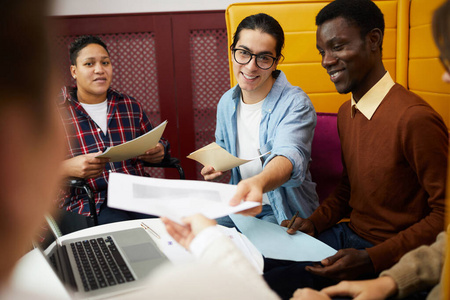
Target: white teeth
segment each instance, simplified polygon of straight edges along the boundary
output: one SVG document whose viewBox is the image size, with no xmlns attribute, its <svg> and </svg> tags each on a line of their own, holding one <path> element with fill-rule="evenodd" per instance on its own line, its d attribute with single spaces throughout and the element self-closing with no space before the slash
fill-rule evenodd
<svg viewBox="0 0 450 300">
<path fill-rule="evenodd" d="M 338 72 L 333 72 L 335 73 L 330 74 L 331 79 L 335 79 L 342 71 L 336 71 Z"/>
<path fill-rule="evenodd" d="M 251 77 L 243 73 L 242 73 L 245 78 L 251 80 L 256 78 L 258 76 Z"/>
</svg>

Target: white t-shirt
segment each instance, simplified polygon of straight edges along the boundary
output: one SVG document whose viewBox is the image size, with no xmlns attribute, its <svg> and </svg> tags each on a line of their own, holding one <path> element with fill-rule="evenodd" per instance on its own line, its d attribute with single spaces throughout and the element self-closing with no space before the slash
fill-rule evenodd
<svg viewBox="0 0 450 300">
<path fill-rule="evenodd" d="M 100 103 L 96 104 L 94 104 L 80 103 L 89 115 L 94 121 L 101 129 L 106 136 L 107 132 L 107 100 L 105 99 L 106 100 Z"/>
<path fill-rule="evenodd" d="M 248 159 L 256 157 L 260 155 L 259 130 L 262 112 L 262 106 L 265 99 L 255 104 L 248 104 L 244 103 L 241 96 L 237 109 L 237 157 L 244 159 Z M 244 164 L 239 167 L 242 179 L 250 178 L 262 172 L 262 164 L 261 160 L 257 159 Z M 270 204 L 267 194 L 263 194 L 263 200 L 262 204 Z"/>
</svg>

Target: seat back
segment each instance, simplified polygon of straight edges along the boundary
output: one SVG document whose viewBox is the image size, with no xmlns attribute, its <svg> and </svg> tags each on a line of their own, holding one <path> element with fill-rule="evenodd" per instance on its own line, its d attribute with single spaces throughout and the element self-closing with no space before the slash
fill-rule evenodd
<svg viewBox="0 0 450 300">
<path fill-rule="evenodd" d="M 317 185 L 317 191 L 320 203 L 332 193 L 341 178 L 343 168 L 341 160 L 341 148 L 337 130 L 337 114 L 333 113 L 317 113 L 317 123 L 313 140 L 311 156 L 312 160 L 310 168 L 312 179 Z"/>
</svg>

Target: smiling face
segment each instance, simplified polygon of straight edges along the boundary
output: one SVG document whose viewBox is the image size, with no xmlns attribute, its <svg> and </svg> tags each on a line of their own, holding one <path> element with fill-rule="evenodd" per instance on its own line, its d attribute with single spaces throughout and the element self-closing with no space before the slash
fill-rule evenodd
<svg viewBox="0 0 450 300">
<path fill-rule="evenodd" d="M 103 102 L 106 98 L 107 91 L 110 86 L 112 78 L 112 67 L 108 52 L 100 45 L 96 44 L 89 44 L 80 51 L 76 60 L 76 65 L 71 65 L 71 74 L 77 80 L 78 94 L 78 100 L 81 102 L 92 104 Z"/>
<path fill-rule="evenodd" d="M 385 71 L 381 61 L 381 55 L 379 47 L 382 37 L 381 31 L 375 29 L 367 34 L 365 38 L 361 38 L 360 28 L 351 24 L 341 16 L 324 23 L 317 28 L 316 41 L 317 48 L 322 57 L 322 65 L 327 71 L 338 92 L 342 94 L 352 92 L 354 99 L 358 100 L 384 75 Z"/>
<path fill-rule="evenodd" d="M 244 102 L 249 104 L 256 103 L 264 99 L 270 91 L 275 80 L 272 76 L 272 72 L 277 68 L 277 61 L 269 70 L 263 70 L 258 67 L 255 62 L 255 57 L 253 56 L 251 61 L 247 64 L 243 65 L 239 64 L 233 59 L 233 72 L 242 91 Z M 276 57 L 276 39 L 269 34 L 264 33 L 259 30 L 243 29 L 240 34 L 235 48 L 246 50 L 253 54 L 265 54 Z"/>
</svg>

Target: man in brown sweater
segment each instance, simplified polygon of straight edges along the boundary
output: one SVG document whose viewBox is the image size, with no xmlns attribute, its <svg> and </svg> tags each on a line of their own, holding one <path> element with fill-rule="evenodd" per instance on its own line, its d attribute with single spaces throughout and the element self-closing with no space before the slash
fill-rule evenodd
<svg viewBox="0 0 450 300">
<path fill-rule="evenodd" d="M 407 252 L 423 244 L 431 244 L 444 226 L 444 205 L 448 143 L 448 131 L 441 117 L 422 99 L 394 82 L 382 63 L 382 45 L 384 30 L 384 18 L 378 7 L 371 0 L 336 0 L 323 8 L 316 17 L 317 33 L 316 37 L 317 47 L 322 57 L 322 63 L 339 93 L 351 93 L 351 99 L 342 105 L 338 113 L 338 128 L 342 149 L 343 175 L 340 183 L 332 195 L 307 219 L 297 218 L 288 233 L 292 234 L 299 230 L 314 236 L 338 250 L 337 254 L 314 265 L 302 263 L 283 263 L 266 260 L 265 280 L 284 298 L 288 298 L 297 287 L 309 286 L 319 288 L 340 280 L 373 277 L 394 264 Z M 335 224 L 349 213 L 350 223 Z"/>
</svg>

